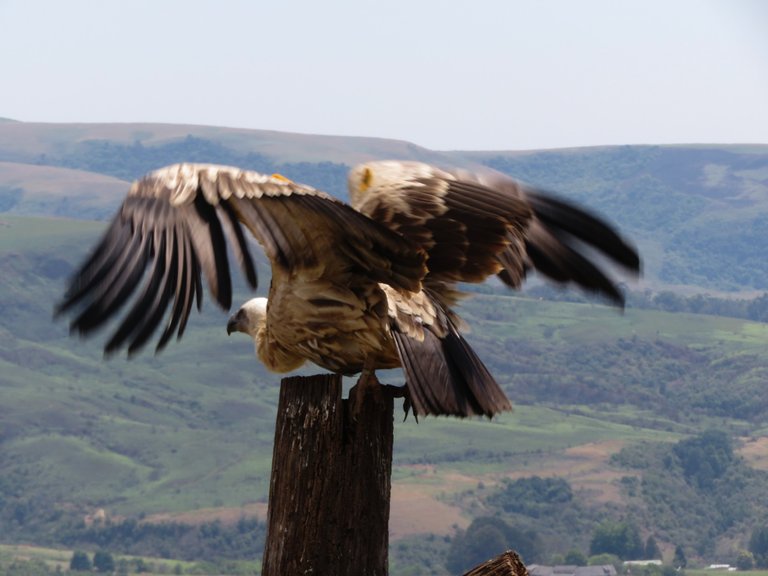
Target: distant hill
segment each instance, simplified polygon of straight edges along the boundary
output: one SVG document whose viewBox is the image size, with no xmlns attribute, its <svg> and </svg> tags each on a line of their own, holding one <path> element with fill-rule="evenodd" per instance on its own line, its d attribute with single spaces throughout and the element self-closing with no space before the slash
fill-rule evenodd
<svg viewBox="0 0 768 576">
<path fill-rule="evenodd" d="M 278 163 L 293 162 L 335 162 L 349 164 L 377 158 L 408 158 L 436 161 L 446 155 L 403 141 L 379 138 L 300 134 L 283 132 L 193 125 L 159 124 L 91 124 L 33 123 L 9 121 L 0 132 L 0 159 L 17 161 L 46 163 L 49 159 L 67 157 L 93 142 L 110 142 L 116 145 L 131 145 L 138 143 L 150 147 L 159 147 L 191 137 L 214 142 L 237 153 L 253 153 L 263 155 Z"/>
<path fill-rule="evenodd" d="M 102 220 L 113 214 L 126 192 L 130 182 L 98 173 L 52 166 L 5 162 L 0 162 L 0 211 L 21 215 L 76 216 L 83 219 Z"/>
<path fill-rule="evenodd" d="M 541 187 L 557 190 L 600 210 L 639 241 L 645 255 L 646 273 L 654 285 L 689 286 L 725 291 L 768 290 L 768 261 L 763 243 L 768 236 L 768 145 L 681 146 L 629 146 L 546 151 L 522 153 L 466 153 L 467 157 Z"/>
<path fill-rule="evenodd" d="M 0 124 L 0 213 L 104 218 L 122 198 L 120 181 L 130 181 L 152 169 L 179 161 L 211 162 L 236 165 L 265 172 L 278 172 L 345 198 L 347 168 L 360 161 L 385 158 L 412 159 L 476 169 L 494 169 L 581 202 L 610 218 L 641 247 L 644 258 L 644 285 L 654 290 L 669 289 L 685 292 L 742 293 L 752 296 L 768 289 L 768 259 L 764 258 L 763 241 L 768 235 L 768 145 L 623 146 L 520 152 L 434 152 L 407 142 L 383 139 L 309 135 L 215 127 L 153 124 L 47 124 L 13 122 Z M 47 172 L 41 168 L 68 168 L 77 172 Z"/>
<path fill-rule="evenodd" d="M 408 143 L 378 139 L 302 135 L 208 127 L 163 125 L 35 124 L 0 121 L 0 395 L 0 540 L 98 548 L 105 542 L 117 549 L 200 559 L 201 543 L 175 524 L 156 528 L 158 521 L 199 525 L 213 547 L 237 541 L 238 524 L 245 516 L 262 515 L 267 494 L 279 376 L 268 374 L 256 360 L 251 341 L 224 333 L 225 315 L 206 298 L 203 315 L 193 315 L 185 338 L 155 357 L 149 351 L 132 360 L 102 358 L 99 337 L 84 343 L 69 337 L 66 325 L 52 320 L 52 308 L 75 264 L 85 256 L 134 178 L 153 168 L 177 161 L 211 161 L 281 173 L 345 197 L 346 169 L 355 162 L 372 158 L 405 158 L 505 172 L 585 204 L 610 217 L 639 244 L 645 259 L 645 280 L 631 287 L 630 302 L 643 304 L 620 313 L 571 292 L 562 293 L 536 287 L 521 297 L 489 282 L 460 309 L 473 330 L 468 338 L 515 403 L 515 411 L 492 421 L 435 419 L 397 423 L 392 510 L 393 564 L 407 573 L 408 561 L 426 550 L 440 564 L 448 538 L 479 516 L 493 514 L 491 495 L 509 479 L 535 475 L 568 477 L 579 516 L 548 517 L 534 528 L 546 536 L 551 554 L 587 546 L 591 528 L 607 517 L 620 519 L 637 512 L 643 533 L 654 533 L 654 518 L 630 492 L 636 472 L 617 465 L 610 456 L 641 441 L 657 447 L 713 427 L 752 441 L 735 447 L 756 467 L 768 462 L 765 422 L 768 417 L 768 326 L 745 318 L 768 318 L 768 298 L 756 299 L 757 313 L 716 316 L 725 300 L 684 297 L 694 291 L 751 297 L 768 289 L 768 266 L 764 246 L 768 216 L 768 146 L 640 146 L 521 152 L 433 152 Z M 746 516 L 735 530 L 710 534 L 720 548 L 746 545 L 751 520 Z M 227 549 L 230 557 L 253 557 L 258 541 Z M 668 529 L 686 542 L 661 541 L 662 548 L 699 545 L 693 536 Z M 257 256 L 263 291 L 269 274 L 262 256 Z M 94 516 L 110 519 L 104 529 L 89 526 Z M 653 310 L 645 288 L 661 291 Z M 241 281 L 236 282 L 236 302 L 248 297 Z M 402 382 L 400 371 L 383 374 L 386 382 Z"/>
<path fill-rule="evenodd" d="M 266 373 L 254 357 L 253 344 L 245 338 L 227 337 L 224 328 L 226 315 L 207 302 L 202 316 L 194 314 L 184 339 L 156 357 L 148 352 L 132 360 L 102 358 L 99 337 L 85 343 L 68 337 L 66 325 L 51 320 L 51 308 L 73 266 L 102 230 L 104 223 L 0 215 L 0 266 L 3 271 L 3 292 L 0 301 L 0 455 L 0 540 L 55 544 L 94 543 L 108 536 L 124 550 L 160 553 L 166 540 L 120 540 L 116 531 L 122 522 L 142 518 L 181 522 L 234 521 L 244 515 L 264 514 L 279 376 Z M 397 424 L 392 527 L 397 538 L 425 532 L 451 535 L 453 525 L 464 526 L 477 511 L 466 489 L 480 483 L 491 486 L 507 475 L 521 476 L 533 470 L 570 470 L 575 453 L 590 454 L 578 473 L 568 473 L 585 506 L 604 506 L 607 499 L 618 512 L 624 508 L 607 458 L 627 443 L 670 440 L 714 424 L 739 434 L 758 433 L 768 413 L 768 399 L 762 394 L 768 363 L 768 326 L 731 318 L 630 309 L 623 315 L 602 305 L 543 301 L 504 294 L 475 295 L 461 310 L 473 329 L 469 339 L 516 404 L 515 412 L 492 421 L 435 419 Z M 83 531 L 80 519 L 103 508 L 115 527 L 109 534 Z M 566 527 L 554 528 L 566 546 L 583 545 L 584 531 L 568 540 Z M 400 383 L 403 376 L 397 371 L 382 376 L 386 382 Z M 760 461 L 768 455 L 768 446 L 752 455 Z M 180 556 L 199 559 L 189 547 Z M 246 299 L 241 285 L 235 299 Z"/>
</svg>

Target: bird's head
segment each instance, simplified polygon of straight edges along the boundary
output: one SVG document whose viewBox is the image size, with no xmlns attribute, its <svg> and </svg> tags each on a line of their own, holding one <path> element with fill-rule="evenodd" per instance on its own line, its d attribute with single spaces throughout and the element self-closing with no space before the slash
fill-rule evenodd
<svg viewBox="0 0 768 576">
<path fill-rule="evenodd" d="M 433 176 L 433 168 L 426 164 L 414 161 L 401 161 L 385 160 L 383 161 L 372 161 L 354 166 L 350 171 L 348 177 L 348 186 L 350 201 L 353 206 L 360 206 L 370 189 L 402 186 L 406 182 L 416 178 Z"/>
<path fill-rule="evenodd" d="M 255 337 L 259 329 L 266 321 L 267 303 L 267 298 L 259 297 L 246 301 L 241 308 L 230 317 L 227 324 L 227 333 L 238 332 L 242 332 L 251 336 Z"/>
</svg>

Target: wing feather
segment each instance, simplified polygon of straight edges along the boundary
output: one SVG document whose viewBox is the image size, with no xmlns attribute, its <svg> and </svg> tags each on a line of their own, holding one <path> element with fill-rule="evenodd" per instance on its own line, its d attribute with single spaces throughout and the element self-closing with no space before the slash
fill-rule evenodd
<svg viewBox="0 0 768 576">
<path fill-rule="evenodd" d="M 201 275 L 197 258 L 188 235 L 182 233 L 181 238 L 185 248 L 185 271 L 187 280 L 185 285 L 184 300 L 177 335 L 180 339 L 185 330 L 193 304 L 196 302 L 198 311 L 201 310 L 203 289 Z"/>
<path fill-rule="evenodd" d="M 151 305 L 156 295 L 160 294 L 159 289 L 166 274 L 167 266 L 165 260 L 165 255 L 163 239 L 159 239 L 160 246 L 154 252 L 150 272 L 144 280 L 143 289 L 131 309 L 122 320 L 121 324 L 105 346 L 105 353 L 109 354 L 115 351 L 135 334 L 140 333 L 142 329 L 151 319 L 154 311 Z M 135 339 L 130 342 L 129 348 L 137 344 L 139 340 Z"/>
<path fill-rule="evenodd" d="M 409 396 L 414 412 L 418 416 L 433 414 L 456 415 L 460 412 L 455 396 L 447 393 L 451 382 L 439 343 L 439 339 L 432 335 L 428 336 L 425 341 L 420 342 L 394 330 L 393 335 L 406 378 Z M 462 412 L 463 417 L 470 414 Z"/>
<path fill-rule="evenodd" d="M 498 193 L 476 182 L 458 178 L 451 173 L 417 162 L 398 162 L 386 161 L 369 163 L 354 168 L 350 174 L 350 195 L 354 207 L 423 246 L 428 252 L 429 282 L 480 282 L 504 269 L 498 256 L 522 231 L 531 217 L 530 205 L 518 197 Z"/>
<path fill-rule="evenodd" d="M 172 230 L 172 237 L 174 256 L 176 259 L 176 286 L 174 292 L 173 306 L 166 327 L 161 335 L 157 345 L 158 352 L 163 349 L 185 315 L 185 310 L 188 310 L 188 303 L 190 299 L 190 292 L 188 288 L 191 278 L 191 269 L 189 265 L 187 246 L 180 233 L 179 226 L 177 222 Z"/>
<path fill-rule="evenodd" d="M 116 249 L 112 252 L 118 257 L 100 260 L 101 267 L 94 275 L 89 275 L 81 281 L 77 276 L 75 282 L 79 285 L 76 302 L 81 301 L 96 286 L 100 286 L 101 297 L 91 301 L 72 322 L 80 334 L 85 335 L 100 327 L 107 319 L 124 305 L 135 285 L 140 280 L 149 255 L 148 241 L 146 236 L 136 235 L 128 237 L 121 235 L 117 238 L 107 236 L 107 240 L 119 242 L 127 239 L 120 250 Z M 64 312 L 69 306 L 63 305 L 58 308 Z"/>
<path fill-rule="evenodd" d="M 132 355 L 143 347 L 161 321 L 163 316 L 172 297 L 178 271 L 178 254 L 175 249 L 170 231 L 158 232 L 160 245 L 158 249 L 161 263 L 155 269 L 156 274 L 163 270 L 159 280 L 148 295 L 147 300 L 148 304 L 138 319 L 134 321 L 131 342 L 128 348 L 128 354 Z"/>
<path fill-rule="evenodd" d="M 231 249 L 249 285 L 255 288 L 258 278 L 243 227 L 263 246 L 274 267 L 313 266 L 322 258 L 322 270 L 329 274 L 358 274 L 357 282 L 388 283 L 397 289 L 419 291 L 426 271 L 424 252 L 411 242 L 328 195 L 280 177 L 215 165 L 180 164 L 157 170 L 134 183 L 118 213 L 94 251 L 74 275 L 56 312 L 74 312 L 71 329 L 86 335 L 119 313 L 120 308 L 132 299 L 132 305 L 105 346 L 106 353 L 127 346 L 129 355 L 142 348 L 167 315 L 156 349 L 164 347 L 174 333 L 180 338 L 186 327 L 193 302 L 201 308 L 204 277 L 214 301 L 228 309 L 232 299 L 232 282 L 228 253 Z"/>
<path fill-rule="evenodd" d="M 119 247 L 131 238 L 130 232 L 119 217 L 115 217 L 106 231 L 101 242 L 86 261 L 81 265 L 80 272 L 75 281 L 71 282 L 64 295 L 64 301 L 70 306 L 78 303 L 88 292 L 89 286 L 93 283 L 101 282 L 113 269 L 109 264 L 119 257 L 128 257 L 128 253 Z M 57 314 L 65 311 L 60 304 L 55 310 Z"/>
<path fill-rule="evenodd" d="M 257 274 L 250 251 L 247 240 L 239 223 L 235 210 L 230 202 L 221 202 L 220 208 L 225 217 L 221 219 L 230 245 L 249 285 L 256 288 L 258 284 Z M 224 195 L 224 188 L 222 188 L 222 195 Z"/>
<path fill-rule="evenodd" d="M 197 194 L 194 199 L 193 210 L 185 211 L 189 223 L 187 227 L 198 258 L 201 269 L 207 281 L 212 296 L 223 308 L 228 309 L 231 305 L 231 284 L 226 242 L 222 226 L 215 207 L 207 201 L 203 194 Z M 172 210 L 168 203 L 160 203 L 157 210 L 166 211 Z"/>
<path fill-rule="evenodd" d="M 639 255 L 635 248 L 627 243 L 614 228 L 604 221 L 573 204 L 546 194 L 542 192 L 528 189 L 527 197 L 533 208 L 538 219 L 545 225 L 569 234 L 573 238 L 585 243 L 602 252 L 612 260 L 630 271 L 640 271 L 640 260 Z"/>
<path fill-rule="evenodd" d="M 477 415 L 492 416 L 502 411 L 511 410 L 511 404 L 498 384 L 488 370 L 456 328 L 449 320 L 445 336 L 438 336 L 431 326 L 425 328 L 423 339 L 416 339 L 399 330 L 397 326 L 393 326 L 393 337 L 405 374 L 410 397 L 415 415 L 451 415 L 463 417 Z"/>
<path fill-rule="evenodd" d="M 425 283 L 436 291 L 450 289 L 457 282 L 481 282 L 495 273 L 510 287 L 519 287 L 531 267 L 559 282 L 572 282 L 587 290 L 604 295 L 618 305 L 623 305 L 623 295 L 615 283 L 597 263 L 601 259 L 635 273 L 641 269 L 638 252 L 603 220 L 575 205 L 501 175 L 478 175 L 463 171 L 446 171 L 418 162 L 383 161 L 363 164 L 351 170 L 349 181 L 351 202 L 357 209 L 421 245 L 427 250 L 429 271 Z"/>
<path fill-rule="evenodd" d="M 562 283 L 573 281 L 585 290 L 606 296 L 617 305 L 624 306 L 624 297 L 618 288 L 598 265 L 591 261 L 571 245 L 570 238 L 565 238 L 555 230 L 549 230 L 539 226 L 533 226 L 526 240 L 526 247 L 528 256 L 536 269 L 554 281 Z"/>
</svg>

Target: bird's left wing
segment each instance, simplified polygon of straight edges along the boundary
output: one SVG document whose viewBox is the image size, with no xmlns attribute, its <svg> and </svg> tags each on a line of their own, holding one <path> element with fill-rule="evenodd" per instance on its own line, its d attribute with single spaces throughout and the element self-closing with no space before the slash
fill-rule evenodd
<svg viewBox="0 0 768 576">
<path fill-rule="evenodd" d="M 518 288 L 531 268 L 560 283 L 572 282 L 587 290 L 601 294 L 623 306 L 623 295 L 611 277 L 598 263 L 604 259 L 634 273 L 639 272 L 640 260 L 637 251 L 608 223 L 580 207 L 502 175 L 476 174 L 459 170 L 446 171 L 424 163 L 411 161 L 379 161 L 362 164 L 352 169 L 348 178 L 352 206 L 422 246 L 427 252 L 429 273 L 424 282 L 448 305 L 455 303 L 457 295 L 451 286 L 457 282 L 481 282 L 494 273 L 510 287 Z"/>
<path fill-rule="evenodd" d="M 257 281 L 245 231 L 249 231 L 263 247 L 272 264 L 287 271 L 299 268 L 310 269 L 319 274 L 355 274 L 405 290 L 418 291 L 426 271 L 424 253 L 408 240 L 326 194 L 277 175 L 270 176 L 231 167 L 197 164 L 179 164 L 154 171 L 134 184 L 100 242 L 74 276 L 56 312 L 74 312 L 71 328 L 81 334 L 88 334 L 119 313 L 120 308 L 135 295 L 132 306 L 105 347 L 107 353 L 128 344 L 129 354 L 139 349 L 157 329 L 170 306 L 171 310 L 157 346 L 159 351 L 174 333 L 182 336 L 194 300 L 201 306 L 204 276 L 214 299 L 226 310 L 231 306 L 232 288 L 227 251 L 229 246 L 238 260 L 249 284 L 255 289 Z"/>
<path fill-rule="evenodd" d="M 373 219 L 382 223 L 423 247 L 428 253 L 429 280 L 433 283 L 482 282 L 489 276 L 508 268 L 510 273 L 522 276 L 524 263 L 524 233 L 532 217 L 532 211 L 528 203 L 518 195 L 499 193 L 472 180 L 424 163 L 412 161 L 377 161 L 359 165 L 350 170 L 349 181 L 350 200 L 353 207 Z M 506 251 L 517 252 L 519 256 L 504 264 L 498 256 Z"/>
</svg>

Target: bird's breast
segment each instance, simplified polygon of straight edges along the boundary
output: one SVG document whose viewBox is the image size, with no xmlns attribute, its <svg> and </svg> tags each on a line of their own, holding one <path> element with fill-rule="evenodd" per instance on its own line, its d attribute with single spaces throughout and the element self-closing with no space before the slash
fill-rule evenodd
<svg viewBox="0 0 768 576">
<path fill-rule="evenodd" d="M 360 372 L 367 361 L 377 368 L 393 368 L 400 365 L 390 329 L 386 296 L 377 285 L 354 287 L 333 285 L 327 282 L 318 282 L 311 286 L 304 284 L 299 286 L 286 284 L 281 288 L 279 298 L 270 297 L 267 324 L 269 340 L 292 353 L 333 372 L 344 374 L 352 374 Z"/>
</svg>

